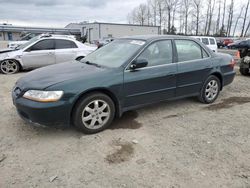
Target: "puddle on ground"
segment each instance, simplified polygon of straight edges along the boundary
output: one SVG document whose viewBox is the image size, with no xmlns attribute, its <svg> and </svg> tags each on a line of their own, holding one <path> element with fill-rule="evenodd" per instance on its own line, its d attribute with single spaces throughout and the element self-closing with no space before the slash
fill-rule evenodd
<svg viewBox="0 0 250 188">
<path fill-rule="evenodd" d="M 108 163 L 112 164 L 116 164 L 124 162 L 130 160 L 130 159 L 134 153 L 134 148 L 132 143 L 126 142 L 122 142 L 119 140 L 115 140 L 117 141 L 113 141 L 112 145 L 118 148 L 111 154 L 107 155 L 105 159 Z"/>
<path fill-rule="evenodd" d="M 108 128 L 112 130 L 117 129 L 138 129 L 143 126 L 142 125 L 142 124 L 137 121 L 136 120 L 137 116 L 138 118 L 138 113 L 135 111 L 129 111 L 125 113 L 124 113 L 122 117 L 121 118 L 117 118 L 112 124 L 112 125 Z"/>
<path fill-rule="evenodd" d="M 221 100 L 223 101 L 217 104 L 213 104 L 207 107 L 204 107 L 207 109 L 212 111 L 213 110 L 217 110 L 230 108 L 236 105 L 240 105 L 242 104 L 249 103 L 250 101 L 250 97 L 231 97 L 229 98 Z"/>
<path fill-rule="evenodd" d="M 165 119 L 174 118 L 180 116 L 177 114 L 171 114 L 173 115 L 169 115 L 162 118 Z"/>
</svg>

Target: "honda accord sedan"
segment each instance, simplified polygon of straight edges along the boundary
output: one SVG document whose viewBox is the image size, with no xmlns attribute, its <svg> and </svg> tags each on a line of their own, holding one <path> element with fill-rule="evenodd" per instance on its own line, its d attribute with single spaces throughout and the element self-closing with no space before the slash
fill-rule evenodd
<svg viewBox="0 0 250 188">
<path fill-rule="evenodd" d="M 172 99 L 195 96 L 203 103 L 209 104 L 215 101 L 223 87 L 229 84 L 234 80 L 235 74 L 234 67 L 235 63 L 231 56 L 226 54 L 214 53 L 203 44 L 196 40 L 191 38 L 178 36 L 134 36 L 134 37 L 118 39 L 110 43 L 90 54 L 80 61 L 67 62 L 38 69 L 27 74 L 23 78 L 19 79 L 13 89 L 12 95 L 14 104 L 20 116 L 31 122 L 47 125 L 73 125 L 88 134 L 100 132 L 109 126 L 115 117 L 120 117 L 124 112 L 142 107 L 150 104 Z"/>
</svg>

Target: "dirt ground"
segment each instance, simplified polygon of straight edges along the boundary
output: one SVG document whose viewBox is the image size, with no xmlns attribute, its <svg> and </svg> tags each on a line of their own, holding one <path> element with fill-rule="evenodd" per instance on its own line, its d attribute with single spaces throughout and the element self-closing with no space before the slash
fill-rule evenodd
<svg viewBox="0 0 250 188">
<path fill-rule="evenodd" d="M 99 187 L 166 187 L 170 188 L 189 187 L 209 188 L 214 187 L 250 188 L 250 81 L 250 77 L 244 77 L 238 74 L 233 84 L 225 88 L 215 104 L 205 105 L 198 102 L 195 98 L 191 98 L 154 105 L 135 111 L 128 112 L 120 119 L 116 120 L 110 129 L 95 135 L 85 135 L 76 131 L 72 128 L 60 129 L 44 127 L 36 127 L 24 122 L 17 114 L 11 100 L 11 90 L 16 80 L 26 73 L 22 73 L 8 76 L 0 74 L 0 98 L 1 102 L 0 111 L 0 188 L 16 187 L 20 188 L 35 187 L 88 187 L 92 188 Z"/>
</svg>

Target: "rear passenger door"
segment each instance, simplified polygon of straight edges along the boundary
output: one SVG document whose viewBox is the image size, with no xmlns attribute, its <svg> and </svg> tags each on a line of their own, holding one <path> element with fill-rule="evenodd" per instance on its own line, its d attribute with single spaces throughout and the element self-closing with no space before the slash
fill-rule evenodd
<svg viewBox="0 0 250 188">
<path fill-rule="evenodd" d="M 184 40 L 175 40 L 176 52 L 178 61 L 177 64 L 177 86 L 176 93 L 177 97 L 184 96 L 189 96 L 198 94 L 200 92 L 203 82 L 207 77 L 213 67 L 209 56 L 205 49 L 202 47 L 196 42 L 192 40 L 186 40 L 182 39 Z"/>
<path fill-rule="evenodd" d="M 76 60 L 77 50 L 78 48 L 74 41 L 63 39 L 56 39 L 55 42 L 55 49 L 56 63 L 61 63 L 74 60 L 75 58 Z"/>
</svg>

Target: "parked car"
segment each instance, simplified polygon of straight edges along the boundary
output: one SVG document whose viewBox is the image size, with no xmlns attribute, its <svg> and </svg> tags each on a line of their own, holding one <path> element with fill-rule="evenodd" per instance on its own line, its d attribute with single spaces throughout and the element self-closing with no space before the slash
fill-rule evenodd
<svg viewBox="0 0 250 188">
<path fill-rule="evenodd" d="M 242 41 L 238 47 L 238 49 L 240 53 L 240 73 L 245 76 L 249 76 L 250 74 L 250 39 L 248 40 Z"/>
<path fill-rule="evenodd" d="M 32 69 L 54 64 L 59 63 L 70 61 L 75 59 L 79 60 L 96 49 L 96 47 L 86 45 L 81 43 L 76 40 L 69 37 L 57 35 L 42 35 L 33 38 L 28 42 L 24 44 L 17 48 L 11 50 L 9 49 L 0 52 L 0 72 L 7 74 L 12 74 L 17 72 L 22 69 Z"/>
<path fill-rule="evenodd" d="M 208 46 L 208 49 L 209 47 L 212 51 L 217 53 L 218 52 L 218 48 L 216 40 L 214 37 L 198 36 L 192 36 L 195 38 L 199 40 L 204 44 Z"/>
<path fill-rule="evenodd" d="M 21 40 L 15 41 L 10 41 L 7 46 L 9 48 L 14 49 L 21 45 L 25 44 L 27 42 L 34 37 L 35 37 L 40 34 L 29 33 L 27 34 L 20 39 Z"/>
<path fill-rule="evenodd" d="M 212 103 L 216 100 L 223 87 L 231 83 L 235 76 L 234 67 L 235 63 L 231 55 L 226 54 L 214 53 L 208 48 L 200 42 L 192 38 L 177 36 L 137 36 L 133 37 L 117 39 L 101 48 L 90 54 L 80 61 L 76 61 L 54 65 L 32 71 L 17 81 L 12 93 L 13 102 L 20 116 L 29 121 L 47 125 L 62 124 L 70 125 L 71 123 L 81 130 L 86 133 L 96 133 L 103 130 L 109 126 L 115 117 L 119 117 L 126 111 L 135 109 L 150 104 L 167 100 L 193 96 L 197 96 L 200 101 L 207 104 Z"/>
<path fill-rule="evenodd" d="M 226 46 L 230 49 L 236 49 L 240 47 L 242 40 L 236 40 L 238 41 L 234 41 L 233 43 L 228 44 L 228 46 Z"/>
<path fill-rule="evenodd" d="M 223 43 L 224 47 L 228 47 L 228 45 L 234 42 L 233 39 L 222 39 L 224 40 Z"/>
<path fill-rule="evenodd" d="M 218 48 L 222 48 L 225 47 L 223 43 L 223 39 L 216 39 L 217 45 Z"/>
<path fill-rule="evenodd" d="M 39 35 L 41 36 L 48 35 L 50 34 L 45 33 L 47 34 L 38 34 L 34 33 L 30 33 L 26 35 L 19 40 L 17 41 L 10 41 L 7 46 L 9 48 L 14 49 L 26 43 L 31 39 Z M 69 38 L 76 39 L 74 35 L 54 35 L 52 36 L 57 36 L 62 37 L 64 36 Z"/>
<path fill-rule="evenodd" d="M 236 48 L 240 49 L 244 49 L 245 48 L 250 49 L 250 38 L 249 40 L 245 40 L 240 42 L 236 47 Z"/>
</svg>

